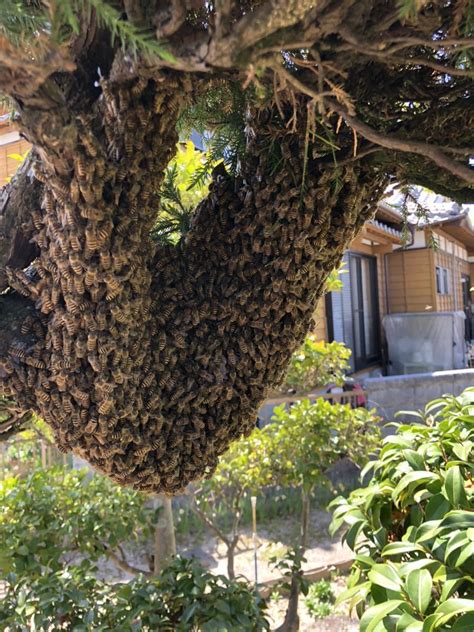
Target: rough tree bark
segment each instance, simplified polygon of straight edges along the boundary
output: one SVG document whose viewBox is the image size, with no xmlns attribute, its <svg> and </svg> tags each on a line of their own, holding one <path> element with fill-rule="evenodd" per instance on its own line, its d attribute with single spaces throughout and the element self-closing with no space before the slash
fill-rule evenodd
<svg viewBox="0 0 474 632">
<path fill-rule="evenodd" d="M 0 396 L 11 398 L 22 411 L 34 410 L 51 425 L 59 449 L 73 451 L 119 483 L 154 492 L 177 493 L 190 481 L 210 473 L 231 440 L 252 430 L 260 401 L 282 379 L 288 360 L 310 326 L 316 300 L 321 296 L 327 275 L 339 262 L 346 246 L 373 211 L 390 174 L 397 172 L 392 150 L 412 152 L 425 167 L 432 160 L 431 182 L 444 169 L 442 188 L 468 194 L 473 177 L 464 160 L 470 150 L 437 110 L 466 122 L 466 74 L 455 69 L 456 85 L 440 84 L 430 54 L 427 68 L 417 60 L 406 82 L 393 75 L 393 51 L 402 37 L 420 40 L 420 30 L 403 29 L 395 3 L 362 2 L 364 10 L 354 11 L 354 2 L 293 3 L 287 12 L 278 0 L 261 3 L 173 3 L 171 19 L 163 14 L 161 3 L 125 2 L 121 19 L 154 24 L 159 37 L 166 35 L 174 59 L 132 58 L 109 44 L 90 13 L 82 33 L 68 45 L 40 51 L 35 61 L 0 42 L 9 55 L 0 56 L 1 86 L 14 98 L 22 131 L 35 148 L 33 181 L 29 163 L 0 199 L 0 287 L 10 286 L 0 298 Z M 216 82 L 250 83 L 255 77 L 255 63 L 259 71 L 257 87 L 268 89 L 274 97 L 249 99 L 246 117 L 247 142 L 236 176 L 216 168 L 208 197 L 199 205 L 189 234 L 175 247 L 156 247 L 149 236 L 159 204 L 159 185 L 178 138 L 177 121 L 183 106 Z M 358 41 L 351 34 L 367 28 L 368 51 L 380 51 L 381 32 L 390 47 L 385 66 L 379 55 L 362 63 Z M 417 126 L 408 118 L 405 105 L 420 94 L 422 79 L 437 98 L 421 105 Z M 317 111 L 320 123 L 338 135 L 337 156 L 321 150 L 321 138 L 314 130 Z M 443 8 L 424 14 L 421 29 L 425 45 L 445 19 Z M 446 131 L 448 146 L 434 150 L 418 137 Z M 381 87 L 369 78 L 374 69 L 393 91 L 373 107 Z M 308 45 L 305 38 L 316 46 L 307 53 L 276 57 L 286 44 L 291 51 Z M 357 119 L 352 99 L 356 100 L 366 121 Z M 278 147 L 278 165 L 272 164 L 273 148 Z"/>
</svg>

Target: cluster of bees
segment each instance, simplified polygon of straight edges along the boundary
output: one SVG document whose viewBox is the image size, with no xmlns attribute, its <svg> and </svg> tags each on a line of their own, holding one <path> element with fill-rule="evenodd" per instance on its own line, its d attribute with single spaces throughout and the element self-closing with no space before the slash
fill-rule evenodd
<svg viewBox="0 0 474 632">
<path fill-rule="evenodd" d="M 267 390 L 281 382 L 291 355 L 310 327 L 316 299 L 321 293 L 328 272 L 338 263 L 346 244 L 369 213 L 377 184 L 348 165 L 337 188 L 328 175 L 313 168 L 303 174 L 304 134 L 287 134 L 281 142 L 285 153 L 293 156 L 291 174 L 285 168 L 269 179 L 266 152 L 256 137 L 253 141 L 240 176 L 231 179 L 221 168 L 215 170 L 208 197 L 200 204 L 189 233 L 175 246 L 153 246 L 149 234 L 156 216 L 161 176 L 175 148 L 179 89 L 171 80 L 159 84 L 141 79 L 125 88 L 102 82 L 101 130 L 84 118 L 69 122 L 77 127 L 73 153 L 65 143 L 63 174 L 48 164 L 48 151 L 58 153 L 57 145 L 43 148 L 43 161 L 36 174 L 46 185 L 41 211 L 31 213 L 40 255 L 28 271 L 8 270 L 9 286 L 33 301 L 39 318 L 25 318 L 19 339 L 1 362 L 6 378 L 2 391 L 37 411 L 52 427 L 59 449 L 73 451 L 119 483 L 146 491 L 178 493 L 191 481 L 211 473 L 230 442 L 253 429 L 258 408 Z"/>
</svg>

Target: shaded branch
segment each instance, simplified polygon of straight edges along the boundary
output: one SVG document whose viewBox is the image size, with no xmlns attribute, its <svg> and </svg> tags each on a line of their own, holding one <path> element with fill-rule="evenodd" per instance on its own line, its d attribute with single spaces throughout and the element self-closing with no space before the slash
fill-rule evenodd
<svg viewBox="0 0 474 632">
<path fill-rule="evenodd" d="M 200 508 L 197 503 L 193 494 L 191 501 L 190 506 L 192 510 L 204 523 L 209 529 L 213 531 L 224 544 L 228 547 L 230 547 L 231 543 L 229 539 L 207 516 Z"/>
<path fill-rule="evenodd" d="M 419 141 L 404 139 L 391 135 L 385 135 L 378 132 L 360 120 L 348 113 L 346 109 L 333 100 L 330 101 L 329 107 L 343 118 L 349 126 L 368 140 L 381 146 L 397 151 L 408 152 L 418 154 L 430 159 L 438 166 L 470 184 L 474 184 L 474 169 L 469 168 L 450 158 L 439 148 L 433 145 Z"/>
<path fill-rule="evenodd" d="M 0 292 L 8 286 L 6 276 L 3 269 L 7 266 L 17 268 L 25 268 L 37 255 L 39 249 L 30 241 L 33 234 L 34 227 L 31 222 L 31 212 L 39 209 L 43 185 L 33 177 L 32 166 L 35 157 L 31 154 L 21 166 L 11 181 L 0 190 Z"/>
<path fill-rule="evenodd" d="M 314 0 L 267 0 L 255 10 L 247 13 L 233 27 L 227 37 L 211 41 L 210 50 L 206 61 L 217 66 L 228 66 L 233 64 L 241 53 L 279 30 L 292 26 L 300 22 L 315 5 Z"/>
<path fill-rule="evenodd" d="M 132 566 L 125 560 L 122 552 L 122 556 L 119 556 L 111 549 L 105 544 L 103 544 L 105 556 L 112 561 L 117 567 L 119 569 L 125 572 L 136 575 L 141 574 L 147 577 L 152 577 L 154 573 Z"/>
</svg>

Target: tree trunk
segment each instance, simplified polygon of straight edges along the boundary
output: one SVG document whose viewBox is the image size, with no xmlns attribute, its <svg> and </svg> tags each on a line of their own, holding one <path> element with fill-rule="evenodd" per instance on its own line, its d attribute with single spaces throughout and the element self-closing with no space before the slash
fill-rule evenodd
<svg viewBox="0 0 474 632">
<path fill-rule="evenodd" d="M 235 569 L 234 565 L 235 559 L 235 545 L 233 541 L 227 548 L 227 575 L 230 580 L 235 580 Z"/>
<path fill-rule="evenodd" d="M 174 523 L 171 497 L 162 494 L 158 497 L 160 498 L 162 510 L 156 526 L 155 534 L 154 561 L 154 574 L 159 575 L 176 554 L 176 547 Z"/>
<path fill-rule="evenodd" d="M 303 129 L 292 132 L 266 113 L 253 115 L 254 131 L 240 175 L 231 178 L 222 167 L 215 170 L 208 197 L 200 204 L 188 235 L 176 246 L 154 247 L 149 235 L 158 209 L 160 178 L 177 142 L 176 119 L 186 85 L 168 74 L 162 82 L 140 80 L 118 85 L 102 81 L 103 98 L 95 102 L 88 114 L 78 114 L 61 103 L 43 110 L 22 108 L 24 130 L 37 149 L 41 162 L 34 170 L 44 189 L 41 214 L 31 208 L 31 222 L 39 254 L 28 273 L 13 268 L 6 271 L 10 286 L 25 297 L 21 308 L 24 318 L 10 309 L 17 298 L 0 297 L 7 309 L 2 318 L 13 318 L 18 325 L 7 346 L 0 344 L 0 393 L 14 398 L 24 409 L 33 409 L 51 425 L 60 451 L 72 450 L 119 483 L 147 491 L 177 493 L 191 481 L 214 471 L 218 458 L 232 440 L 253 430 L 257 411 L 268 390 L 282 381 L 289 359 L 311 326 L 316 300 L 321 296 L 328 273 L 340 262 L 344 249 L 371 213 L 385 181 L 378 173 L 356 169 L 350 164 L 336 170 L 319 163 L 317 151 Z M 282 157 L 276 175 L 269 156 L 268 140 L 277 137 Z"/>
<path fill-rule="evenodd" d="M 296 568 L 294 574 L 292 575 L 288 605 L 283 624 L 278 628 L 278 632 L 294 632 L 298 630 L 300 621 L 298 613 L 299 597 L 301 586 L 301 579 L 303 571 Z M 300 528 L 299 556 L 303 557 L 307 544 L 310 509 L 310 494 L 303 486 L 301 489 L 302 504 L 302 508 Z"/>
</svg>

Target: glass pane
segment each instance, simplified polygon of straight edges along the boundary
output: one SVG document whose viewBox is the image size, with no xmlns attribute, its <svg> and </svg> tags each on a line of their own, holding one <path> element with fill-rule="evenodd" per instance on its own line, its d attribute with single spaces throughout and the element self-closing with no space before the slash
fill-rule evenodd
<svg viewBox="0 0 474 632">
<path fill-rule="evenodd" d="M 354 328 L 354 353 L 356 358 L 360 358 L 364 356 L 364 351 L 362 341 L 362 335 L 360 317 L 362 305 L 360 273 L 360 259 L 357 257 L 351 257 L 350 262 L 351 287 L 352 297 L 353 322 Z"/>
<path fill-rule="evenodd" d="M 365 343 L 365 353 L 367 357 L 376 354 L 376 323 L 375 319 L 376 315 L 376 310 L 373 283 L 373 274 L 374 264 L 373 260 L 365 258 L 361 260 L 362 284 L 363 308 L 363 320 Z"/>
<path fill-rule="evenodd" d="M 444 292 L 445 294 L 449 294 L 449 289 L 448 274 L 448 270 L 445 268 L 443 268 L 444 286 Z"/>
</svg>

